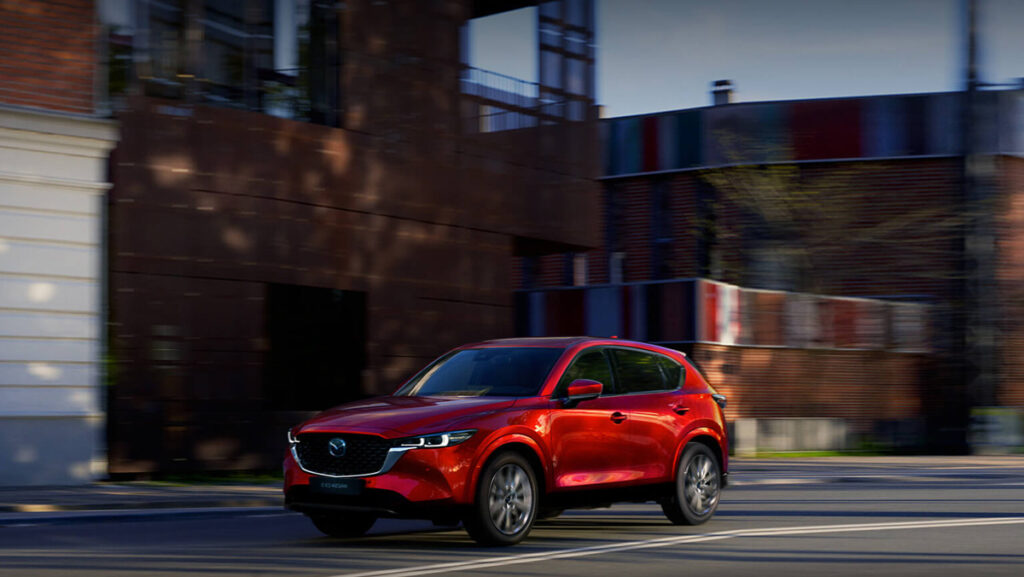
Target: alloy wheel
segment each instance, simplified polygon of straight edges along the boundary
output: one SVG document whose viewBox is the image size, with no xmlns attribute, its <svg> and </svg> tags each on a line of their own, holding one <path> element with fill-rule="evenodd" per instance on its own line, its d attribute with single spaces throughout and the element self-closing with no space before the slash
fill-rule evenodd
<svg viewBox="0 0 1024 577">
<path fill-rule="evenodd" d="M 695 514 L 699 516 L 705 515 L 712 511 L 717 503 L 720 486 L 717 468 L 708 456 L 701 454 L 697 454 L 690 461 L 685 472 L 684 485 L 684 498 L 689 509 Z"/>
<path fill-rule="evenodd" d="M 534 508 L 533 503 L 534 497 L 532 484 L 526 471 L 516 463 L 506 463 L 494 475 L 491 480 L 488 492 L 488 508 L 491 520 L 495 528 L 505 535 L 516 535 L 529 525 Z"/>
</svg>

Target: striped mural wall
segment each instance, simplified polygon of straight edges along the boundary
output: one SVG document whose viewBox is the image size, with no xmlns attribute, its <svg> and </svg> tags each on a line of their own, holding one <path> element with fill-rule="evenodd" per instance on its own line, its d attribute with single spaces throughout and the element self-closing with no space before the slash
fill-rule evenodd
<svg viewBox="0 0 1024 577">
<path fill-rule="evenodd" d="M 961 141 L 960 128 L 961 92 L 852 98 L 734 104 L 637 116 L 607 119 L 603 123 L 605 176 L 613 176 L 751 162 L 957 155 Z M 981 93 L 987 108 L 994 112 L 984 148 L 992 152 L 1024 153 L 1024 90 Z"/>
<path fill-rule="evenodd" d="M 930 307 L 922 303 L 824 296 L 792 292 L 749 289 L 701 278 L 624 284 L 520 291 L 517 295 L 518 332 L 520 336 L 563 336 L 584 335 L 621 338 L 669 344 L 699 343 L 733 346 L 776 347 L 806 349 L 847 349 L 921 353 L 930 351 L 928 332 Z"/>
</svg>

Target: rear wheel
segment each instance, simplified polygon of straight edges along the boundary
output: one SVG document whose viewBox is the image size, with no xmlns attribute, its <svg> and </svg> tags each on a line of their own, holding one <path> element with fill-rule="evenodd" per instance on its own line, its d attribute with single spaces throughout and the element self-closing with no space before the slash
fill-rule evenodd
<svg viewBox="0 0 1024 577">
<path fill-rule="evenodd" d="M 520 454 L 505 452 L 492 459 L 481 475 L 474 504 L 464 520 L 464 525 L 471 538 L 481 544 L 506 546 L 518 543 L 529 533 L 536 516 L 538 494 L 535 476 L 530 464 Z"/>
<path fill-rule="evenodd" d="M 376 517 L 364 514 L 348 514 L 344 515 L 318 515 L 309 517 L 318 530 L 331 537 L 340 538 L 352 538 L 364 535 L 376 521 Z"/>
<path fill-rule="evenodd" d="M 721 488 L 721 472 L 717 459 L 707 446 L 699 443 L 691 443 L 684 450 L 677 472 L 672 494 L 662 502 L 662 509 L 668 519 L 676 525 L 696 525 L 704 523 L 712 517 L 718 505 Z"/>
</svg>

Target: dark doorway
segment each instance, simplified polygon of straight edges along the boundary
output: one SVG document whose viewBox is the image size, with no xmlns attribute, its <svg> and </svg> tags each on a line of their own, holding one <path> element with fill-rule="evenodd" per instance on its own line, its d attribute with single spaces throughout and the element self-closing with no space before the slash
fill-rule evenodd
<svg viewBox="0 0 1024 577">
<path fill-rule="evenodd" d="M 268 408 L 272 410 L 322 410 L 341 403 L 363 397 L 361 380 L 366 364 L 366 296 L 364 292 L 281 284 L 269 284 L 267 288 L 267 331 L 268 345 L 265 383 Z"/>
</svg>

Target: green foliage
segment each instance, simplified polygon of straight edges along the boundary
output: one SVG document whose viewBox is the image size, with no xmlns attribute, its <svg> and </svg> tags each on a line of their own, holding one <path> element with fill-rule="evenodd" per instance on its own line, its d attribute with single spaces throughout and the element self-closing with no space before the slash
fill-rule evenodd
<svg viewBox="0 0 1024 577">
<path fill-rule="evenodd" d="M 926 278 L 950 278 L 959 273 L 954 266 L 919 266 L 923 263 L 955 258 L 956 241 L 971 215 L 951 203 L 922 203 L 890 187 L 906 175 L 894 173 L 891 164 L 870 160 L 797 163 L 790 149 L 721 131 L 714 134 L 725 161 L 724 166 L 702 170 L 699 177 L 714 190 L 713 217 L 700 222 L 706 237 L 714 238 L 718 252 L 739 245 L 744 254 L 720 257 L 725 264 L 715 277 L 752 286 L 765 286 L 757 271 L 774 267 L 792 270 L 790 286 L 768 287 L 826 293 L 843 278 L 868 278 L 889 272 L 917 275 Z M 884 254 L 893 271 L 878 270 L 877 260 L 863 256 Z M 752 261 L 769 254 L 768 266 L 756 267 Z"/>
</svg>

